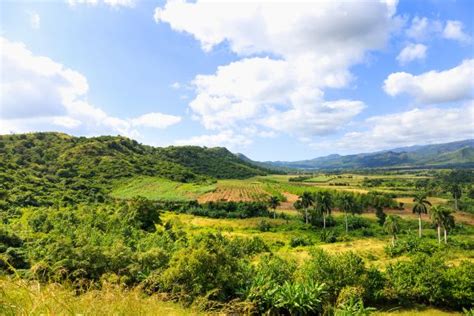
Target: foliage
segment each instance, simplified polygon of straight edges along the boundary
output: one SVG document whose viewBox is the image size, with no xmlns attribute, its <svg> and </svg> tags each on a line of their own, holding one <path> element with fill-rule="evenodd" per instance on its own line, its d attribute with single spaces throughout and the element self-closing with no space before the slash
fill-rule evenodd
<svg viewBox="0 0 474 316">
<path fill-rule="evenodd" d="M 458 267 L 448 267 L 439 255 L 434 256 L 430 256 L 423 254 L 418 254 L 412 257 L 410 261 L 399 261 L 387 267 L 387 279 L 386 290 L 387 296 L 397 300 L 401 303 L 412 302 L 423 303 L 441 306 L 449 306 L 458 308 L 465 307 L 470 307 L 474 302 L 474 282 L 471 277 L 474 270 L 474 264 L 469 262 L 464 262 Z"/>
<path fill-rule="evenodd" d="M 157 176 L 179 182 L 202 182 L 210 177 L 221 178 L 244 178 L 268 173 L 269 171 L 242 160 L 223 148 L 179 147 L 158 148 L 142 145 L 135 141 L 124 137 L 105 136 L 92 138 L 74 137 L 59 133 L 30 133 L 32 134 L 0 135 L 0 191 L 0 200 L 8 201 L 0 203 L 0 207 L 32 206 L 70 205 L 80 202 L 103 202 L 112 188 L 114 181 L 140 176 Z"/>
</svg>

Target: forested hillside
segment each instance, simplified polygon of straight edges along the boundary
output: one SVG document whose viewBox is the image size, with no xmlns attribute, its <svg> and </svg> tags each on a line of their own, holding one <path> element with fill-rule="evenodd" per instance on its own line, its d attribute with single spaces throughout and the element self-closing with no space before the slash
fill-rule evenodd
<svg viewBox="0 0 474 316">
<path fill-rule="evenodd" d="M 106 198 L 113 181 L 140 175 L 157 176 L 180 182 L 201 182 L 219 178 L 244 178 L 267 173 L 265 169 L 253 166 L 237 157 L 223 148 L 178 147 L 158 148 L 143 145 L 133 140 L 123 137 L 106 136 L 93 138 L 75 137 L 59 133 L 33 133 L 31 134 L 7 135 L 0 136 L 0 182 L 2 194 L 7 196 L 9 203 L 19 206 L 31 206 L 52 205 L 54 201 L 73 202 L 101 201 Z"/>
</svg>

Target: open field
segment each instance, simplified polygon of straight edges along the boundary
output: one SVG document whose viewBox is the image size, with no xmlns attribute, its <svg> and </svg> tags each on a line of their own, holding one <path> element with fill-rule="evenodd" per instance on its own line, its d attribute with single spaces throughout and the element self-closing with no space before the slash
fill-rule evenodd
<svg viewBox="0 0 474 316">
<path fill-rule="evenodd" d="M 232 201 L 236 202 L 241 201 L 262 201 L 267 200 L 270 194 L 263 189 L 263 184 L 257 181 L 245 180 L 222 180 L 217 183 L 216 189 L 211 192 L 206 193 L 198 197 L 198 202 L 203 203 L 213 201 Z"/>
<path fill-rule="evenodd" d="M 181 183 L 158 177 L 146 177 L 142 176 L 118 183 L 111 194 L 114 197 L 127 199 L 137 196 L 141 196 L 153 200 L 184 201 L 194 200 L 203 195 L 216 189 L 216 184 L 211 184 Z"/>
</svg>

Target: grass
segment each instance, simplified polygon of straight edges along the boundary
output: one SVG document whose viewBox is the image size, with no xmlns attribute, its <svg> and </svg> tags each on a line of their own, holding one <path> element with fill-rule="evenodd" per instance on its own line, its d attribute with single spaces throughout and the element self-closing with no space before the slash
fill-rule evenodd
<svg viewBox="0 0 474 316">
<path fill-rule="evenodd" d="M 13 315 L 90 315 L 167 315 L 171 316 L 206 315 L 196 309 L 186 308 L 176 303 L 164 301 L 158 296 L 147 296 L 138 289 L 127 290 L 120 287 L 108 284 L 104 284 L 101 290 L 91 290 L 77 296 L 72 289 L 64 285 L 54 284 L 42 285 L 36 282 L 20 280 L 13 280 L 2 276 L 0 280 L 0 314 L 8 316 Z M 451 312 L 424 306 L 416 306 L 405 308 L 393 308 L 387 311 L 376 312 L 372 315 L 379 316 L 393 315 L 404 316 L 416 315 L 431 316 L 461 315 L 461 313 Z"/>
<path fill-rule="evenodd" d="M 181 183 L 157 177 L 151 177 L 141 176 L 119 183 L 111 193 L 112 196 L 118 198 L 132 198 L 136 196 L 142 196 L 149 199 L 154 200 L 185 201 L 194 200 L 206 193 L 214 191 L 216 188 L 216 184 L 204 183 L 205 184 L 193 183 Z"/>
<path fill-rule="evenodd" d="M 129 315 L 201 315 L 198 311 L 185 308 L 176 303 L 163 301 L 159 296 L 146 296 L 139 288 L 127 290 L 115 285 L 106 284 L 99 290 L 90 290 L 83 294 L 77 296 L 72 289 L 64 285 L 54 284 L 41 285 L 37 282 L 33 282 L 22 280 L 14 280 L 3 277 L 0 281 L 0 315 L 7 315 Z"/>
</svg>

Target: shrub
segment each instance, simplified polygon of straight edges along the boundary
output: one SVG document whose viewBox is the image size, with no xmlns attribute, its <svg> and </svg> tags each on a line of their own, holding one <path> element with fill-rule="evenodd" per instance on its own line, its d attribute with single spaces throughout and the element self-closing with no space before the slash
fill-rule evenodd
<svg viewBox="0 0 474 316">
<path fill-rule="evenodd" d="M 335 232 L 331 230 L 322 230 L 320 234 L 320 241 L 322 242 L 329 243 L 333 243 L 337 241 L 337 236 Z"/>
<path fill-rule="evenodd" d="M 303 246 L 308 246 L 313 245 L 313 242 L 309 239 L 305 237 L 293 237 L 290 241 L 290 246 L 294 248 L 294 247 Z"/>
<path fill-rule="evenodd" d="M 262 221 L 259 221 L 258 226 L 257 226 L 260 231 L 262 232 L 266 232 L 270 231 L 271 227 L 271 226 L 268 221 L 264 220 L 260 220 Z"/>
<path fill-rule="evenodd" d="M 237 297 L 238 293 L 242 292 L 250 278 L 249 263 L 243 258 L 235 257 L 228 245 L 228 240 L 219 235 L 209 234 L 193 241 L 189 246 L 174 253 L 170 261 L 169 267 L 165 270 L 161 276 L 161 290 L 167 291 L 178 296 L 182 300 L 190 302 L 200 296 L 206 295 L 209 300 L 227 301 Z"/>
<path fill-rule="evenodd" d="M 442 249 L 443 245 L 439 245 L 435 240 L 422 239 L 412 236 L 408 236 L 402 239 L 398 239 L 394 246 L 391 244 L 387 245 L 384 249 L 386 254 L 392 257 L 396 257 L 405 254 L 411 254 L 422 253 L 426 254 L 431 255 Z"/>
<path fill-rule="evenodd" d="M 315 249 L 311 251 L 311 258 L 304 265 L 302 269 L 302 274 L 303 278 L 312 280 L 317 283 L 322 283 L 326 284 L 326 289 L 329 295 L 330 301 L 334 303 L 342 289 L 347 286 L 363 286 L 367 277 L 367 273 L 362 258 L 351 252 L 341 253 L 342 254 L 331 255 L 319 249 Z"/>
<path fill-rule="evenodd" d="M 387 267 L 387 281 L 385 290 L 389 298 L 395 299 L 402 303 L 421 303 L 441 306 L 464 307 L 470 306 L 474 301 L 474 283 L 472 280 L 472 276 L 474 265 L 466 262 L 459 267 L 448 267 L 440 255 L 430 256 L 423 254 L 418 254 L 412 257 L 410 261 L 400 261 Z"/>
</svg>

